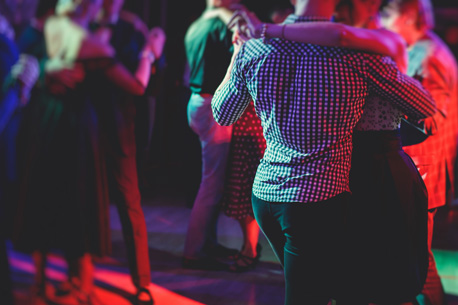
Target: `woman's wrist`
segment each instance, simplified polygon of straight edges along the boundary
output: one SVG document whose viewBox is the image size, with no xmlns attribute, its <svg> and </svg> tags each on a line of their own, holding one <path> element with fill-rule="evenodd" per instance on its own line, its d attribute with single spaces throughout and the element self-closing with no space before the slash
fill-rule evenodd
<svg viewBox="0 0 458 305">
<path fill-rule="evenodd" d="M 259 27 L 258 29 L 259 37 L 260 38 L 264 40 L 272 38 L 280 38 L 285 39 L 285 31 L 286 25 L 284 24 L 280 25 L 267 23 L 262 23 Z"/>
<path fill-rule="evenodd" d="M 151 49 L 147 48 L 146 48 L 144 49 L 143 49 L 139 56 L 140 59 L 144 59 L 149 61 L 151 64 L 155 62 L 156 61 L 156 57 L 154 53 Z"/>
</svg>

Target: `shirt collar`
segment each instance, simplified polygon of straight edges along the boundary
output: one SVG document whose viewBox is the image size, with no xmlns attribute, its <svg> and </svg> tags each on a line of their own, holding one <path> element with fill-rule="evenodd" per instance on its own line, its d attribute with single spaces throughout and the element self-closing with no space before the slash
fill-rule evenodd
<svg viewBox="0 0 458 305">
<path fill-rule="evenodd" d="M 299 16 L 292 14 L 285 19 L 284 24 L 298 23 L 303 22 L 309 22 L 326 21 L 330 22 L 331 20 L 331 18 L 327 18 L 322 16 Z"/>
</svg>

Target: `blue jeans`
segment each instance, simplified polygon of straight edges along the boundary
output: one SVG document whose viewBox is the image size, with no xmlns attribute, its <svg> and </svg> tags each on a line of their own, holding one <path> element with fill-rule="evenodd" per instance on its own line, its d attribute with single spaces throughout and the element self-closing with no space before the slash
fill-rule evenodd
<svg viewBox="0 0 458 305">
<path fill-rule="evenodd" d="M 187 258 L 192 258 L 196 259 L 205 257 L 205 247 L 216 244 L 217 242 L 217 221 L 220 209 L 220 202 L 223 192 L 226 172 L 227 160 L 229 151 L 232 132 L 232 127 L 219 126 L 213 118 L 211 107 L 211 95 L 203 96 L 193 93 L 189 101 L 187 110 L 188 118 L 188 122 L 191 128 L 199 137 L 202 149 L 202 178 L 199 189 L 192 210 L 188 227 L 184 250 L 184 256 Z"/>
<path fill-rule="evenodd" d="M 309 203 L 273 203 L 264 201 L 253 195 L 252 199 L 254 215 L 261 229 L 267 238 L 284 269 L 286 294 L 285 299 L 285 305 L 299 305 L 303 304 L 314 305 L 326 305 L 331 297 L 335 298 L 337 286 L 340 276 L 340 262 L 342 257 L 340 251 L 345 229 L 345 211 L 349 193 L 343 193 L 330 199 L 321 202 Z"/>
</svg>

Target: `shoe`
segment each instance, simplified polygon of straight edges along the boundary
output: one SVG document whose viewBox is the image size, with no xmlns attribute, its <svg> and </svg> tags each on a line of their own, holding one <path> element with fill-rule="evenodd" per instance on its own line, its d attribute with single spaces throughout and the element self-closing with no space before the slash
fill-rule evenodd
<svg viewBox="0 0 458 305">
<path fill-rule="evenodd" d="M 183 258 L 182 263 L 182 267 L 186 269 L 208 270 L 209 271 L 223 271 L 228 270 L 229 266 L 230 265 L 220 261 L 216 259 L 211 257 L 204 257 L 206 258 L 193 259 L 187 258 Z"/>
<path fill-rule="evenodd" d="M 29 300 L 29 304 L 34 305 L 48 305 L 47 298 L 41 295 L 35 295 L 30 297 L 32 298 Z"/>
<path fill-rule="evenodd" d="M 74 287 L 74 285 L 69 281 L 65 281 L 60 283 L 59 283 L 56 288 L 55 295 L 59 297 L 61 296 L 65 296 L 69 295 Z"/>
<path fill-rule="evenodd" d="M 28 304 L 35 305 L 47 305 L 48 303 L 48 296 L 52 295 L 54 293 L 52 285 L 51 285 L 47 283 L 43 285 L 38 284 L 34 284 L 30 289 L 30 295 L 29 293 L 30 299 L 28 300 Z"/>
<path fill-rule="evenodd" d="M 228 248 L 220 244 L 216 244 L 208 247 L 206 247 L 205 252 L 208 256 L 219 259 L 223 259 L 234 260 L 237 256 L 239 253 L 239 251 L 235 249 Z"/>
<path fill-rule="evenodd" d="M 133 303 L 136 305 L 152 305 L 154 304 L 154 300 L 150 291 L 146 288 L 139 288 L 136 295 Z M 141 294 L 145 294 L 149 297 L 148 298 L 147 300 L 140 300 L 139 298 Z"/>
<path fill-rule="evenodd" d="M 245 272 L 254 269 L 259 262 L 261 255 L 262 246 L 258 243 L 256 247 L 257 253 L 256 257 L 252 257 L 246 256 L 240 253 L 238 255 L 235 259 L 233 263 L 229 266 L 229 271 L 239 273 Z"/>
<path fill-rule="evenodd" d="M 101 302 L 101 301 L 96 295 L 94 291 L 88 292 L 86 292 L 78 288 L 73 288 L 75 289 L 72 289 L 71 293 L 68 297 L 72 298 L 77 301 L 79 305 L 96 305 L 94 304 L 100 305 L 105 304 Z"/>
</svg>

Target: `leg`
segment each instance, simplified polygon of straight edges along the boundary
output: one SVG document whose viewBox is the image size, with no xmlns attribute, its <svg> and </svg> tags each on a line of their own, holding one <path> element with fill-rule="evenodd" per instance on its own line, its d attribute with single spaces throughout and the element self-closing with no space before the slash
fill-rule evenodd
<svg viewBox="0 0 458 305">
<path fill-rule="evenodd" d="M 244 272 L 249 270 L 255 268 L 260 258 L 260 253 L 261 249 L 258 243 L 259 233 L 260 229 L 256 221 L 252 216 L 249 215 L 244 218 L 239 220 L 239 223 L 241 227 L 244 239 L 242 249 L 239 254 L 235 259 L 233 263 L 230 265 L 229 270 L 233 272 Z"/>
<path fill-rule="evenodd" d="M 13 295 L 13 291 L 11 278 L 10 269 L 8 261 L 7 249 L 6 248 L 5 241 L 2 237 L 0 240 L 0 279 L 2 284 L 0 287 L 0 300 L 2 300 L 2 304 L 9 305 L 14 304 Z"/>
<path fill-rule="evenodd" d="M 428 240 L 429 262 L 427 277 L 421 294 L 425 297 L 423 298 L 418 298 L 420 304 L 433 305 L 444 305 L 445 300 L 443 287 L 439 276 L 437 270 L 435 261 L 434 256 L 431 249 L 432 240 L 433 236 L 434 218 L 436 213 L 436 209 L 428 210 Z M 424 298 L 424 301 L 420 300 Z"/>
<path fill-rule="evenodd" d="M 269 203 L 262 200 L 253 195 L 252 196 L 253 211 L 256 220 L 261 230 L 266 237 L 270 244 L 274 252 L 282 266 L 284 266 L 284 248 L 286 239 L 282 231 L 282 227 L 275 217 L 271 212 Z"/>
<path fill-rule="evenodd" d="M 231 128 L 218 125 L 214 120 L 211 111 L 211 97 L 203 98 L 199 95 L 193 93 L 188 105 L 188 117 L 191 128 L 198 134 L 201 142 L 202 152 L 202 178 L 198 193 L 191 213 L 184 249 L 184 257 L 190 259 L 198 259 L 206 257 L 205 248 L 216 245 L 217 241 L 216 237 L 217 221 L 220 209 L 219 202 L 221 198 L 224 185 L 226 166 L 229 151 L 231 134 Z"/>
<path fill-rule="evenodd" d="M 93 290 L 94 274 L 94 267 L 90 253 L 85 253 L 83 256 L 77 259 L 78 271 L 80 283 L 80 291 L 83 293 L 84 297 L 88 297 Z"/>
<path fill-rule="evenodd" d="M 123 234 L 127 249 L 127 253 L 132 280 L 134 284 L 137 288 L 148 287 L 150 283 L 150 266 L 147 235 L 147 229 L 145 219 L 141 205 L 141 198 L 138 183 L 136 162 L 135 155 L 130 155 L 126 156 L 116 156 L 112 166 L 116 185 L 115 192 L 116 202 L 122 226 Z"/>
<path fill-rule="evenodd" d="M 77 268 L 76 273 L 72 282 L 71 289 L 71 295 L 62 296 L 61 300 L 60 298 L 55 300 L 64 303 L 69 302 L 73 303 L 76 302 L 79 304 L 90 304 L 91 294 L 93 293 L 94 279 L 94 266 L 92 260 L 91 254 L 85 253 L 79 257 L 71 255 L 71 253 L 67 253 L 66 257 L 67 257 L 69 267 L 70 266 L 74 266 Z"/>
<path fill-rule="evenodd" d="M 257 250 L 257 246 L 259 237 L 259 233 L 260 229 L 255 219 L 250 215 L 249 215 L 239 221 L 242 230 L 244 241 L 241 252 L 240 253 L 245 256 L 249 257 L 254 258 L 258 255 Z"/>
<path fill-rule="evenodd" d="M 30 304 L 35 305 L 42 305 L 47 304 L 46 285 L 46 277 L 45 273 L 46 265 L 46 253 L 42 251 L 37 250 L 32 253 L 32 257 L 34 264 L 35 268 L 34 285 L 32 286 Z"/>
<path fill-rule="evenodd" d="M 79 269 L 78 262 L 74 259 L 68 255 L 65 255 L 65 259 L 67 263 L 68 269 L 67 273 L 68 277 L 69 278 L 65 281 L 60 283 L 56 288 L 56 293 L 55 291 L 56 296 L 60 297 L 61 296 L 65 296 L 69 295 L 74 287 L 79 287 L 80 285 L 79 274 Z"/>
<path fill-rule="evenodd" d="M 286 305 L 311 304 L 328 304 L 329 299 L 336 294 L 337 280 L 340 276 L 339 265 L 340 252 L 345 220 L 344 212 L 347 194 L 342 194 L 325 201 L 307 204 L 294 203 L 281 206 L 273 204 L 271 208 L 281 212 L 280 220 L 286 240 L 284 251 L 284 261 L 286 296 Z"/>
<path fill-rule="evenodd" d="M 45 293 L 46 275 L 45 276 L 46 262 L 46 253 L 38 250 L 32 253 L 32 257 L 35 267 L 35 275 L 34 280 L 36 288 L 38 293 Z"/>
</svg>

